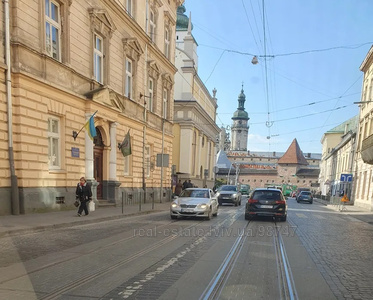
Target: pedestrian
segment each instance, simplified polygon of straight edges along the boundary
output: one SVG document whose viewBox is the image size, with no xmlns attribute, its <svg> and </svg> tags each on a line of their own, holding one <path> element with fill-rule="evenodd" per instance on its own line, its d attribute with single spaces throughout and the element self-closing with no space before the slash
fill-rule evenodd
<svg viewBox="0 0 373 300">
<path fill-rule="evenodd" d="M 190 179 L 189 178 L 187 185 L 188 188 L 193 188 L 194 186 Z"/>
<path fill-rule="evenodd" d="M 179 196 L 183 188 L 183 183 L 182 185 L 181 181 L 180 179 L 176 185 L 175 191 L 175 195 Z"/>
<path fill-rule="evenodd" d="M 188 188 L 188 183 L 186 179 L 185 180 L 183 183 L 183 188 L 182 186 L 183 190 L 187 188 Z"/>
<path fill-rule="evenodd" d="M 89 213 L 87 206 L 87 203 L 92 200 L 92 193 L 91 188 L 86 181 L 85 177 L 80 177 L 80 181 L 77 185 L 76 190 L 76 199 L 80 201 L 80 204 L 77 215 L 80 217 L 82 213 L 84 209 L 85 215 L 88 215 Z"/>
</svg>

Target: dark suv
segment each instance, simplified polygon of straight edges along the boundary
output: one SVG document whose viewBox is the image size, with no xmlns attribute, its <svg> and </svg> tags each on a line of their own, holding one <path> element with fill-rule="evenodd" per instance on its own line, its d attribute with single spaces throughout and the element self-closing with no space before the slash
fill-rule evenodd
<svg viewBox="0 0 373 300">
<path fill-rule="evenodd" d="M 282 221 L 286 221 L 287 215 L 287 201 L 283 195 L 281 190 L 269 188 L 256 188 L 252 193 L 246 204 L 245 211 L 245 219 L 248 220 L 252 219 L 255 216 L 265 216 L 274 217 Z"/>
</svg>

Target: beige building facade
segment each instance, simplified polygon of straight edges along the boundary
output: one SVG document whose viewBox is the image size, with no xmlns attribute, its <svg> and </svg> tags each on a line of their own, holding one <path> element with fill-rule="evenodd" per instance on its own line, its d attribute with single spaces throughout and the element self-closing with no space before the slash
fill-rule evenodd
<svg viewBox="0 0 373 300">
<path fill-rule="evenodd" d="M 354 202 L 356 206 L 363 207 L 371 211 L 373 210 L 373 148 L 373 72 L 373 47 L 371 47 L 360 68 L 360 69 L 364 74 L 362 93 L 359 116 L 359 124 L 357 137 L 356 156 L 354 171 L 354 185 L 353 189 L 355 198 Z"/>
<path fill-rule="evenodd" d="M 186 8 L 183 5 L 178 8 L 178 12 L 176 34 L 176 45 L 175 64 L 178 70 L 175 76 L 174 127 L 173 130 L 174 137 L 173 142 L 173 148 L 172 163 L 175 167 L 173 179 L 174 185 L 179 180 L 183 181 L 190 179 L 195 186 L 201 187 L 205 186 L 213 188 L 215 178 L 213 168 L 215 166 L 216 150 L 216 141 L 220 130 L 216 123 L 216 112 L 217 108 L 216 89 L 212 91 L 212 96 L 198 75 L 198 68 L 197 43 L 192 34 L 192 29 L 191 20 L 185 14 Z"/>
<path fill-rule="evenodd" d="M 1 36 L 5 38 L 0 45 L 0 91 L 1 95 L 0 112 L 0 214 L 15 214 L 60 209 L 71 206 L 75 198 L 75 186 L 81 176 L 85 176 L 92 185 L 95 201 L 116 203 L 124 199 L 125 203 L 140 201 L 164 201 L 171 196 L 171 163 L 163 167 L 157 167 L 156 159 L 159 154 L 172 161 L 173 125 L 172 120 L 174 113 L 173 104 L 175 64 L 175 42 L 176 8 L 184 2 L 180 0 L 115 1 L 35 0 L 23 1 L 3 1 L 1 13 L 5 21 L 0 23 Z M 131 139 L 132 154 L 124 157 L 118 148 L 128 131 Z M 95 112 L 94 121 L 97 135 L 92 141 L 83 126 Z M 81 130 L 78 136 L 74 138 L 73 133 Z M 10 51 L 6 51 L 8 38 Z M 9 31 L 6 25 L 9 16 Z"/>
<path fill-rule="evenodd" d="M 353 169 L 355 157 L 356 141 L 356 135 L 358 123 L 358 115 L 325 132 L 321 140 L 322 146 L 322 155 L 319 179 L 321 196 L 330 199 L 331 202 L 338 202 L 342 193 L 347 195 L 352 203 L 354 199 L 354 196 L 352 192 L 353 174 Z"/>
</svg>

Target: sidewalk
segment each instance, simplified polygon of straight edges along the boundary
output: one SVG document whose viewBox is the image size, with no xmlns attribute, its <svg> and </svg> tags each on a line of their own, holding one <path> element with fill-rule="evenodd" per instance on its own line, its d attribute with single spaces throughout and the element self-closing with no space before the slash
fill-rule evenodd
<svg viewBox="0 0 373 300">
<path fill-rule="evenodd" d="M 333 204 L 331 204 L 327 201 L 318 198 L 314 198 L 314 201 L 323 204 L 329 209 L 339 212 L 342 214 L 348 215 L 359 220 L 370 224 L 373 225 L 373 212 L 365 209 L 364 208 L 353 205 L 347 203 L 345 206 Z"/>
<path fill-rule="evenodd" d="M 164 203 L 154 203 L 154 206 L 150 203 L 141 204 L 141 211 L 138 204 L 134 205 L 124 206 L 122 211 L 122 206 L 98 207 L 97 206 L 95 211 L 90 212 L 88 216 L 84 216 L 84 211 L 81 217 L 77 217 L 77 209 L 64 211 L 41 213 L 37 213 L 21 215 L 16 215 L 0 216 L 0 237 L 8 235 L 14 235 L 24 233 L 31 233 L 37 231 L 41 231 L 49 229 L 66 227 L 92 223 L 108 220 L 117 219 L 135 215 L 169 211 L 170 202 L 166 202 Z"/>
</svg>

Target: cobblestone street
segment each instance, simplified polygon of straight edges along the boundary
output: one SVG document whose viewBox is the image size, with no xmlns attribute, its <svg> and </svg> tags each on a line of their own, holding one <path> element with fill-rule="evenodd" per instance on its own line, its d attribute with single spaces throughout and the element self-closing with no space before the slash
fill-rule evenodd
<svg viewBox="0 0 373 300">
<path fill-rule="evenodd" d="M 371 214 L 366 215 L 349 212 L 344 212 L 334 211 L 318 203 L 312 205 L 296 203 L 294 199 L 289 198 L 288 202 L 289 206 L 289 223 L 296 226 L 296 232 L 335 295 L 339 299 L 372 299 L 373 289 L 373 262 L 371 258 L 372 251 L 373 231 L 372 225 L 365 221 L 372 220 Z"/>
</svg>

